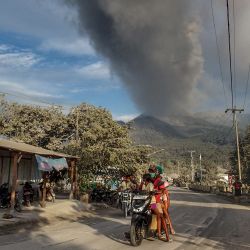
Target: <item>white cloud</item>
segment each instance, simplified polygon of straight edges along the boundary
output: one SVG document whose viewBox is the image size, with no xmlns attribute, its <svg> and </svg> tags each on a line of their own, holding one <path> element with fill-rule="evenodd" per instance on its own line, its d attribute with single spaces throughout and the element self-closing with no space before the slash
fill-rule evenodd
<svg viewBox="0 0 250 250">
<path fill-rule="evenodd" d="M 77 68 L 76 71 L 79 74 L 84 77 L 94 79 L 107 79 L 111 77 L 111 73 L 109 68 L 108 65 L 100 61 L 80 68 Z"/>
<path fill-rule="evenodd" d="M 0 53 L 6 52 L 10 50 L 11 48 L 11 46 L 4 44 L 0 44 Z"/>
<path fill-rule="evenodd" d="M 70 8 L 60 0 L 53 0 L 55 1 L 47 0 L 9 0 L 7 1 L 1 1 L 0 16 L 0 30 L 21 34 L 44 39 L 59 38 L 64 39 L 66 36 L 66 39 L 76 37 L 78 32 L 74 29 L 74 25 L 73 21 L 76 14 L 74 10 Z"/>
<path fill-rule="evenodd" d="M 2 44 L 4 45 L 0 45 L 0 67 L 9 68 L 7 67 L 16 68 L 29 68 L 33 66 L 38 63 L 41 59 L 35 54 L 31 52 L 16 51 L 12 50 L 10 52 L 10 47 L 6 45 Z"/>
<path fill-rule="evenodd" d="M 71 55 L 81 56 L 86 55 L 94 55 L 94 51 L 89 42 L 87 39 L 67 40 L 56 39 L 52 39 L 50 40 L 44 40 L 42 43 L 40 48 L 43 50 L 50 51 L 52 50 L 60 52 Z"/>
<path fill-rule="evenodd" d="M 95 84 L 91 86 L 79 87 L 70 89 L 69 92 L 73 94 L 77 94 L 85 92 L 94 92 L 92 91 L 98 92 L 109 91 L 115 89 L 119 89 L 120 87 L 121 86 L 115 83 L 110 84 L 106 83 L 102 83 L 104 84 Z"/>
<path fill-rule="evenodd" d="M 114 120 L 119 121 L 121 121 L 128 122 L 132 120 L 138 116 L 138 114 L 128 114 L 124 115 L 117 115 L 119 116 L 115 115 L 114 116 Z"/>
<path fill-rule="evenodd" d="M 41 90 L 35 90 L 30 88 L 30 86 L 25 85 L 25 86 L 15 82 L 9 81 L 0 80 L 0 85 L 2 92 L 19 95 L 17 94 L 19 94 L 32 97 L 45 98 L 61 98 L 64 96 L 60 95 L 54 95 L 50 93 L 39 91 Z"/>
</svg>

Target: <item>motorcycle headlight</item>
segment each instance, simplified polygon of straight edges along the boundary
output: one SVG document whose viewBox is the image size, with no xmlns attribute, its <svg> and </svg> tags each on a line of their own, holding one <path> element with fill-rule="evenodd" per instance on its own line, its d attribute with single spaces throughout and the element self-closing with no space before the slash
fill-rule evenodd
<svg viewBox="0 0 250 250">
<path fill-rule="evenodd" d="M 134 213 L 135 212 L 142 212 L 149 204 L 148 200 L 140 199 L 134 199 L 132 205 Z"/>
</svg>

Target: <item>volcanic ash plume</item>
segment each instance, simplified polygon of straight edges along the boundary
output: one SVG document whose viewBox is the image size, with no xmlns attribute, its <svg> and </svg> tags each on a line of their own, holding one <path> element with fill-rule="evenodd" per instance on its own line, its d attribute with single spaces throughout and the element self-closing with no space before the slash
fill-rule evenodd
<svg viewBox="0 0 250 250">
<path fill-rule="evenodd" d="M 79 23 L 81 32 L 87 33 L 96 51 L 109 60 L 112 70 L 120 77 L 122 81 L 127 87 L 135 102 L 142 112 L 156 116 L 161 117 L 175 113 L 183 113 L 188 111 L 196 102 L 193 93 L 203 69 L 203 60 L 201 48 L 199 40 L 199 21 L 192 12 L 191 4 L 191 0 L 69 0 L 72 4 L 76 6 L 79 14 Z"/>
</svg>

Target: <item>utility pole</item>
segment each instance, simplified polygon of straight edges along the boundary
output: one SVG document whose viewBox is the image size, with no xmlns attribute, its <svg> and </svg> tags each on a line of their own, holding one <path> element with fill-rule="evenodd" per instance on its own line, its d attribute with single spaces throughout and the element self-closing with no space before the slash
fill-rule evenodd
<svg viewBox="0 0 250 250">
<path fill-rule="evenodd" d="M 200 183 L 202 180 L 202 176 L 203 178 L 202 173 L 201 160 L 202 158 L 200 153 L 199 161 L 200 159 Z"/>
<path fill-rule="evenodd" d="M 190 152 L 191 156 L 191 180 L 193 183 L 194 179 L 194 171 L 193 158 L 193 153 L 195 153 L 195 151 L 194 150 L 190 151 L 187 152 Z"/>
<path fill-rule="evenodd" d="M 178 177 L 180 177 L 180 172 L 179 165 L 179 161 L 177 159 L 177 165 L 178 173 Z"/>
<path fill-rule="evenodd" d="M 240 112 L 238 113 L 244 112 L 244 109 L 238 109 L 235 107 L 231 109 L 226 109 L 225 113 L 228 113 L 226 112 L 231 111 L 233 114 L 233 126 L 235 127 L 236 139 L 237 153 L 238 165 L 238 169 L 239 181 L 241 182 L 242 177 L 241 170 L 240 152 L 239 145 L 239 141 L 238 128 L 238 124 L 237 119 L 236 112 Z"/>
</svg>

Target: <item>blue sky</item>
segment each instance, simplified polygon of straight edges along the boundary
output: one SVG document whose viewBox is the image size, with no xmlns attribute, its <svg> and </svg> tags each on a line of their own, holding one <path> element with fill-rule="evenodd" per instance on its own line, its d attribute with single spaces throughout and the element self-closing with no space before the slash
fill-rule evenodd
<svg viewBox="0 0 250 250">
<path fill-rule="evenodd" d="M 35 103 L 41 101 L 68 106 L 76 105 L 82 102 L 104 107 L 111 111 L 114 117 L 118 119 L 128 120 L 141 113 L 134 103 L 129 92 L 109 66 L 108 61 L 95 53 L 87 36 L 80 35 L 77 29 L 76 12 L 63 3 L 63 0 L 7 0 L 0 3 L 0 91 L 22 96 L 27 96 L 32 98 L 11 97 L 11 100 L 22 102 Z M 211 16 L 210 1 L 204 0 L 192 0 L 198 7 L 194 11 L 200 24 L 199 46 L 201 47 L 204 64 L 199 82 L 192 92 L 196 103 L 196 111 L 203 111 L 210 110 L 223 112 L 225 107 L 220 79 L 218 60 L 215 43 L 214 31 Z M 243 103 L 245 86 L 250 59 L 249 49 L 250 39 L 250 33 L 246 31 L 249 25 L 250 7 L 249 0 L 241 0 L 236 6 L 236 63 L 237 83 L 236 92 L 238 104 Z M 230 100 L 229 85 L 228 62 L 226 30 L 226 22 L 224 1 L 214 1 L 215 16 L 220 48 L 223 74 L 226 81 L 226 94 Z M 246 104 L 248 112 L 250 104 L 248 96 Z M 198 3 L 204 3 L 200 10 Z"/>
<path fill-rule="evenodd" d="M 10 98 L 17 101 L 34 103 L 34 100 L 70 106 L 85 102 L 106 108 L 111 111 L 115 118 L 120 119 L 129 119 L 139 113 L 129 96 L 127 91 L 116 76 L 111 70 L 107 61 L 96 54 L 89 42 L 88 38 L 78 34 L 74 20 L 75 14 L 73 10 L 57 1 L 10 0 L 1 2 L 0 15 L 0 91 L 22 96 L 23 95 L 32 97 L 32 99 L 15 97 Z"/>
</svg>

